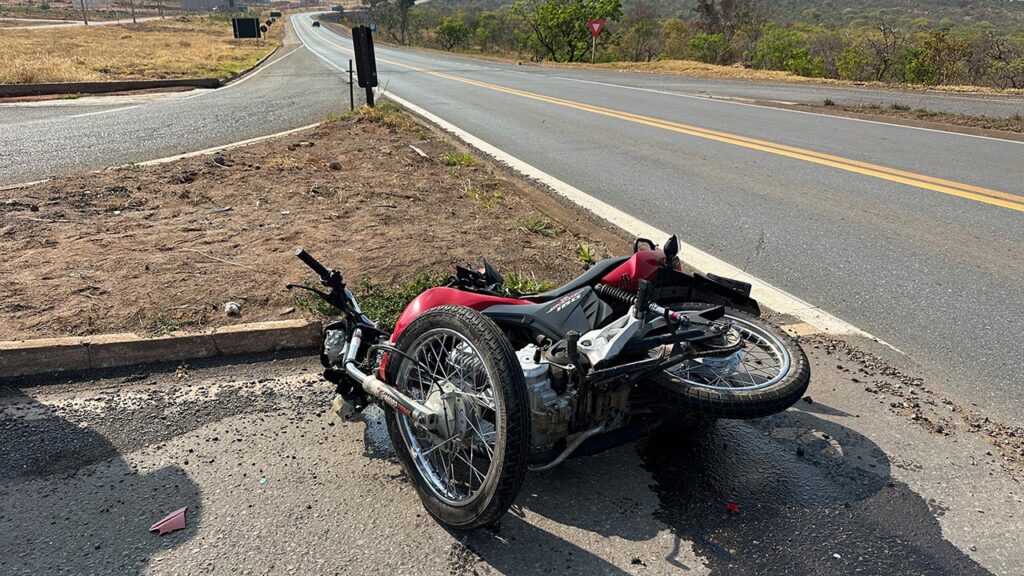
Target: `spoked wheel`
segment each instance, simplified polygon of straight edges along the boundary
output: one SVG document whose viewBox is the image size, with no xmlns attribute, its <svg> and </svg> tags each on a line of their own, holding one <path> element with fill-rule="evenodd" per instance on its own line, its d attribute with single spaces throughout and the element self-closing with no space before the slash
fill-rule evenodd
<svg viewBox="0 0 1024 576">
<path fill-rule="evenodd" d="M 388 430 L 400 461 L 429 513 L 447 527 L 466 530 L 493 524 L 505 513 L 516 497 L 524 478 L 529 447 L 529 420 L 527 392 L 522 373 L 509 342 L 494 323 L 474 310 L 454 305 L 431 309 L 413 321 L 399 337 L 396 345 L 405 355 L 392 354 L 388 361 L 389 379 L 396 387 L 439 413 L 438 423 L 431 431 L 415 427 L 409 418 L 392 410 L 387 411 Z"/>
<path fill-rule="evenodd" d="M 672 405 L 686 411 L 719 418 L 756 418 L 783 411 L 802 397 L 809 383 L 810 370 L 806 355 L 795 340 L 779 328 L 745 312 L 728 310 L 724 319 L 732 325 L 722 336 L 706 343 L 699 351 L 700 356 L 672 367 L 655 377 L 656 390 Z M 697 310 L 712 307 L 703 303 L 670 307 L 675 310 Z"/>
</svg>

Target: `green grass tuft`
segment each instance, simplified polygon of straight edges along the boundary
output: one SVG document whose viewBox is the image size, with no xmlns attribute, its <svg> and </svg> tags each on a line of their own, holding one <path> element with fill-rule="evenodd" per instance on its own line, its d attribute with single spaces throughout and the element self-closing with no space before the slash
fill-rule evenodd
<svg viewBox="0 0 1024 576">
<path fill-rule="evenodd" d="M 364 313 L 371 319 L 377 321 L 382 329 L 387 330 L 393 329 L 396 320 L 411 300 L 427 289 L 442 285 L 447 277 L 434 271 L 424 271 L 408 282 L 396 285 L 384 285 L 375 283 L 368 278 L 361 278 L 355 291 L 357 300 Z"/>
<path fill-rule="evenodd" d="M 538 280 L 535 275 L 531 273 L 527 275 L 514 273 L 510 273 L 504 276 L 504 283 L 502 287 L 503 296 L 516 298 L 521 296 L 543 292 L 553 289 L 554 285 L 551 281 L 545 280 Z"/>
<path fill-rule="evenodd" d="M 450 167 L 467 167 L 475 165 L 476 161 L 472 155 L 468 153 L 464 153 L 446 152 L 442 158 L 444 164 Z"/>
<path fill-rule="evenodd" d="M 557 233 L 552 223 L 547 219 L 540 215 L 536 215 L 519 222 L 519 228 L 525 232 L 539 235 L 547 237 L 554 237 Z"/>
</svg>

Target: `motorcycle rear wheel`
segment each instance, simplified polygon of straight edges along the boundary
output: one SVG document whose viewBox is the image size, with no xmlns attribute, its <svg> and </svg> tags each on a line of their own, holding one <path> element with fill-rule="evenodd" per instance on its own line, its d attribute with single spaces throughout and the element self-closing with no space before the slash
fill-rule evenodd
<svg viewBox="0 0 1024 576">
<path fill-rule="evenodd" d="M 783 411 L 800 399 L 810 383 L 810 368 L 806 355 L 795 339 L 773 324 L 742 311 L 727 309 L 725 318 L 733 324 L 734 333 L 744 340 L 738 351 L 728 355 L 715 357 L 711 356 L 688 361 L 660 373 L 654 377 L 655 390 L 671 407 L 683 412 L 716 418 L 745 419 L 762 417 Z M 714 307 L 710 304 L 689 303 L 668 307 L 674 310 L 699 310 Z"/>
<path fill-rule="evenodd" d="M 492 321 L 472 309 L 458 306 L 443 306 L 429 310 L 414 320 L 401 334 L 395 346 L 405 355 L 391 354 L 388 361 L 388 380 L 399 389 L 420 401 L 443 409 L 443 429 L 431 434 L 415 428 L 408 417 L 389 409 L 386 415 L 389 434 L 404 472 L 416 489 L 426 510 L 442 525 L 456 530 L 471 530 L 493 524 L 508 510 L 519 492 L 527 469 L 530 427 L 527 390 L 519 364 L 509 341 Z"/>
</svg>

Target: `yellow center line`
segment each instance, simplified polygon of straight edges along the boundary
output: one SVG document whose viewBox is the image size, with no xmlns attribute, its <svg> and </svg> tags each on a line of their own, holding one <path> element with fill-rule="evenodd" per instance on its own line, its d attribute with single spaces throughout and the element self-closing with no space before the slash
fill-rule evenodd
<svg viewBox="0 0 1024 576">
<path fill-rule="evenodd" d="M 410 70 L 478 87 L 653 127 L 800 160 L 907 185 L 1024 212 L 1024 196 L 920 174 L 763 140 L 697 127 L 680 123 L 512 88 L 427 69 L 382 58 L 377 58 L 382 62 Z M 346 51 L 352 50 L 318 33 L 321 39 Z"/>
</svg>

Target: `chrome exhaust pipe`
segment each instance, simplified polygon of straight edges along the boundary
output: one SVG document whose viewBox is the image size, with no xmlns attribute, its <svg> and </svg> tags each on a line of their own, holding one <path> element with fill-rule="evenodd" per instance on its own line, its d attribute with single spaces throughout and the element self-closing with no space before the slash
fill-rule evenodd
<svg viewBox="0 0 1024 576">
<path fill-rule="evenodd" d="M 362 334 L 360 329 L 356 329 L 351 338 L 345 362 L 345 369 L 347 374 L 360 383 L 363 390 L 370 395 L 379 399 L 392 408 L 412 419 L 413 423 L 429 431 L 435 428 L 437 420 L 437 414 L 422 404 L 382 381 L 372 374 L 363 373 L 357 366 L 355 361 L 361 342 Z"/>
</svg>

